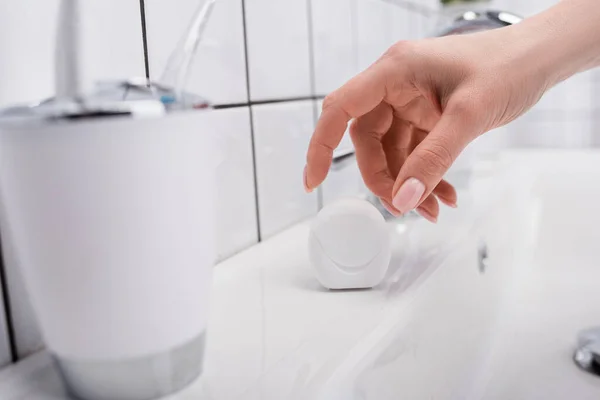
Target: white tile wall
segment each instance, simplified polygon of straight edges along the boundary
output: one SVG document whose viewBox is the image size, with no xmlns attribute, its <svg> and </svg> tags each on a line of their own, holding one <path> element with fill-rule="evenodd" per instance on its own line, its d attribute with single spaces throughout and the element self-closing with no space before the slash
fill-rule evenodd
<svg viewBox="0 0 600 400">
<path fill-rule="evenodd" d="M 379 58 L 390 46 L 394 42 L 393 37 L 394 34 L 392 28 L 394 6 L 379 0 L 358 0 L 357 36 L 358 38 L 358 64 L 359 70 L 364 70 Z"/>
<path fill-rule="evenodd" d="M 600 124 L 598 124 L 597 112 L 589 109 L 571 110 L 544 110 L 535 109 L 503 128 L 505 140 L 511 147 L 568 148 L 578 148 L 597 147 L 600 143 Z M 505 143 L 503 147 L 508 147 Z"/>
<path fill-rule="evenodd" d="M 592 117 L 588 115 L 586 116 L 581 116 L 580 113 L 570 111 L 568 120 L 564 122 L 564 131 L 567 138 L 568 138 L 567 147 L 574 148 L 586 148 L 590 146 L 595 142 L 592 133 Z M 589 115 L 589 112 L 585 113 Z"/>
<path fill-rule="evenodd" d="M 558 85 L 548 90 L 545 94 L 540 100 L 534 107 L 534 109 L 539 110 L 559 110 L 568 105 L 568 82 L 563 82 Z"/>
<path fill-rule="evenodd" d="M 242 5 L 242 0 L 220 0 L 216 4 L 205 32 L 205 36 L 199 47 L 189 79 L 188 90 L 201 95 L 216 104 L 231 103 L 245 103 L 248 99 L 246 77 Z M 160 79 L 169 57 L 186 31 L 194 13 L 202 2 L 195 0 L 179 0 L 175 2 L 168 0 L 146 0 L 146 15 L 151 79 Z"/>
<path fill-rule="evenodd" d="M 408 11 L 404 8 L 398 7 L 393 7 L 391 11 L 391 16 L 392 20 L 391 25 L 391 42 L 394 43 L 401 40 L 407 40 L 416 39 L 420 33 L 417 28 L 420 22 L 416 17 L 414 13 Z"/>
<path fill-rule="evenodd" d="M 59 0 L 40 1 L 32 0 L 21 1 L 5 1 L 0 4 L 0 56 L 2 60 L 0 64 L 0 106 L 17 103 L 34 101 L 51 96 L 54 92 L 54 58 L 56 22 Z M 82 3 L 82 18 L 84 29 L 82 33 L 82 66 L 87 80 L 102 80 L 144 75 L 144 67 L 139 3 L 135 1 L 105 0 L 91 0 Z"/>
<path fill-rule="evenodd" d="M 138 1 L 106 0 L 87 0 L 82 3 L 83 48 L 84 50 L 83 67 L 90 81 L 120 79 L 135 76 L 145 76 L 140 10 Z"/>
<path fill-rule="evenodd" d="M 217 235 L 217 249 L 219 259 L 223 259 L 258 242 L 258 234 L 251 133 L 250 124 L 250 113 L 248 107 L 242 107 L 215 111 L 211 116 L 211 126 L 222 139 L 223 158 L 217 172 L 218 176 L 218 203 L 216 212 L 218 216 Z"/>
<path fill-rule="evenodd" d="M 327 94 L 339 87 L 358 72 L 358 53 L 356 32 L 355 28 L 358 16 L 357 11 L 358 2 L 364 0 L 311 0 L 313 35 L 315 85 L 317 94 Z"/>
<path fill-rule="evenodd" d="M 15 103 L 29 102 L 50 96 L 53 92 L 53 69 L 55 16 L 58 9 L 58 0 L 48 0 L 41 2 L 34 0 L 22 0 L 18 1 L 0 1 L 0 67 L 0 107 Z"/>
<path fill-rule="evenodd" d="M 560 0 L 529 0 L 525 1 L 521 0 L 494 0 L 494 5 L 501 8 L 515 13 L 524 17 L 531 16 L 543 11 L 548 8 L 557 3 Z"/>
<path fill-rule="evenodd" d="M 383 54 L 391 45 L 400 40 L 414 39 L 424 36 L 424 26 L 430 27 L 432 22 L 403 8 L 378 0 L 338 0 L 322 1 L 312 0 L 314 62 L 315 68 L 315 86 L 317 95 L 324 95 L 337 88 L 359 72 L 367 67 Z"/>
<path fill-rule="evenodd" d="M 574 76 L 552 88 L 546 93 L 535 107 L 536 110 L 576 110 L 589 109 L 592 107 L 593 95 L 593 73 L 589 71 Z"/>
<path fill-rule="evenodd" d="M 258 197 L 261 235 L 264 240 L 287 227 L 316 213 L 318 206 L 316 192 L 305 194 L 303 187 L 303 169 L 305 165 L 307 147 L 314 127 L 313 101 L 301 101 L 253 106 L 254 131 L 255 139 Z"/>
<path fill-rule="evenodd" d="M 326 94 L 337 88 L 379 58 L 391 45 L 400 40 L 415 39 L 425 36 L 425 27 L 430 27 L 432 21 L 410 11 L 403 7 L 399 7 L 379 0 L 336 0 L 324 1 L 312 0 L 313 36 L 316 93 L 320 95 Z"/>
<path fill-rule="evenodd" d="M 586 71 L 570 78 L 567 82 L 569 89 L 567 93 L 568 105 L 568 109 L 573 110 L 590 110 L 593 106 L 594 76 L 594 71 Z"/>
<path fill-rule="evenodd" d="M 435 34 L 435 27 L 437 22 L 437 18 L 433 15 L 431 16 L 427 16 L 423 14 L 413 16 L 410 30 L 414 30 L 416 35 L 415 39 L 419 39 L 432 36 Z M 440 10 L 440 6 L 439 1 L 435 0 L 423 0 L 420 2 L 422 4 L 430 10 Z"/>
<path fill-rule="evenodd" d="M 595 111 L 589 120 L 590 126 L 591 136 L 590 134 L 591 145 L 595 147 L 600 147 L 600 112 L 596 111 Z"/>
<path fill-rule="evenodd" d="M 308 0 L 247 0 L 246 5 L 246 13 L 248 58 L 250 78 L 250 96 L 252 100 L 260 100 L 310 96 L 311 92 L 309 46 Z"/>
</svg>

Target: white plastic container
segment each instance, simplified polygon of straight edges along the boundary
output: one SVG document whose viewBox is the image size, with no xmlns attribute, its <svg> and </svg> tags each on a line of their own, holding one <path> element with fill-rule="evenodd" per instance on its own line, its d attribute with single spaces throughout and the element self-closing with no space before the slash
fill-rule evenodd
<svg viewBox="0 0 600 400">
<path fill-rule="evenodd" d="M 13 244 L 48 349 L 54 356 L 70 391 L 82 399 L 150 399 L 176 391 L 196 378 L 201 371 L 212 268 L 215 257 L 214 212 L 216 149 L 215 137 L 201 125 L 205 112 L 180 112 L 156 118 L 138 118 L 111 116 L 79 119 L 0 121 L 0 198 L 2 206 L 1 230 Z"/>
<path fill-rule="evenodd" d="M 389 230 L 381 213 L 368 201 L 354 198 L 344 198 L 326 206 L 321 210 L 312 223 L 309 238 L 309 255 L 318 281 L 325 287 L 329 289 L 358 289 L 371 288 L 381 283 L 388 269 L 391 257 L 391 240 Z"/>
<path fill-rule="evenodd" d="M 184 91 L 191 63 L 216 0 L 204 0 L 194 15 L 191 24 L 171 58 L 161 84 L 141 78 L 93 85 L 87 80 L 79 59 L 82 53 L 80 12 L 83 0 L 62 0 L 59 13 L 55 72 L 56 96 L 36 105 L 0 110 L 0 228 L 3 238 L 10 243 L 45 340 L 68 389 L 74 396 L 86 400 L 146 400 L 168 395 L 186 386 L 201 373 L 212 268 L 216 253 L 214 228 L 215 178 L 218 153 L 216 135 L 202 121 L 210 105 L 203 98 Z"/>
</svg>

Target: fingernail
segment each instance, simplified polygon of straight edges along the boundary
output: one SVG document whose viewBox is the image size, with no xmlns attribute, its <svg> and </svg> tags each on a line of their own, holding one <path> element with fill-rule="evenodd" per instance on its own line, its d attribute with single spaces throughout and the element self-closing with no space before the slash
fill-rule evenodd
<svg viewBox="0 0 600 400">
<path fill-rule="evenodd" d="M 415 210 L 419 213 L 419 214 L 430 222 L 435 223 L 437 223 L 437 217 L 434 217 L 433 215 L 423 208 L 420 207 Z"/>
<path fill-rule="evenodd" d="M 394 209 L 392 205 L 390 203 L 383 199 L 380 199 L 381 203 L 388 212 L 394 216 L 397 217 L 401 215 L 398 211 Z"/>
<path fill-rule="evenodd" d="M 308 187 L 307 180 L 307 168 L 305 165 L 303 173 L 303 181 L 304 189 L 306 193 L 310 193 L 313 191 L 312 189 Z"/>
<path fill-rule="evenodd" d="M 444 204 L 449 207 L 456 209 L 458 207 L 456 203 L 453 203 L 444 199 L 440 197 L 437 198 Z"/>
<path fill-rule="evenodd" d="M 393 200 L 393 206 L 403 214 L 414 209 L 418 204 L 425 191 L 425 185 L 415 178 L 410 178 L 404 182 L 395 196 Z"/>
</svg>

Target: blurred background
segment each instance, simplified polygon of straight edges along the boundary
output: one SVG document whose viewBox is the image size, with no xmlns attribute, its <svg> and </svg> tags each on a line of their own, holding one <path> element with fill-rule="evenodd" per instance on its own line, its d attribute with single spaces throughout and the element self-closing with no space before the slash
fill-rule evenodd
<svg viewBox="0 0 600 400">
<path fill-rule="evenodd" d="M 366 193 L 353 159 L 338 164 L 320 191 L 308 195 L 303 192 L 302 172 L 305 162 L 305 151 L 324 97 L 375 60 L 395 41 L 422 38 L 433 34 L 437 19 L 415 11 L 409 5 L 377 0 L 221 0 L 217 4 L 196 60 L 188 89 L 209 99 L 218 109 L 209 115 L 211 129 L 219 132 L 225 143 L 224 159 L 219 169 L 219 204 L 218 249 L 220 259 L 224 259 L 315 214 L 322 205 L 342 196 Z M 95 81 L 147 75 L 152 79 L 161 71 L 198 4 L 199 0 L 90 0 L 84 2 L 83 60 L 86 74 Z M 53 62 L 58 0 L 0 1 L 0 107 L 39 100 L 51 96 L 54 90 Z M 495 150 L 513 147 L 568 148 L 594 147 L 600 144 L 599 115 L 600 98 L 595 89 L 600 86 L 600 74 L 595 70 L 577 76 L 551 90 L 532 111 L 519 120 L 487 136 L 483 148 Z M 11 247 L 4 243 L 4 298 L 10 321 L 6 330 L 12 331 L 4 351 L 0 345 L 0 366 L 41 349 L 42 342 L 24 292 L 18 271 L 11 259 Z M 528 17 L 554 4 L 556 0 L 499 0 L 486 3 L 489 7 Z M 415 0 L 423 7 L 436 10 L 441 7 L 439 0 Z M 352 151 L 350 142 L 345 139 L 335 155 L 342 156 Z M 8 336 L 0 322 L 0 339 Z"/>
</svg>

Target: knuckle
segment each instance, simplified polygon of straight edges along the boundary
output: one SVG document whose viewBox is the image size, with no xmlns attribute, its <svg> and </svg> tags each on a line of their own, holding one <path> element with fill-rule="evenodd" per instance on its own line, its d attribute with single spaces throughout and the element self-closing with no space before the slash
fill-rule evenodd
<svg viewBox="0 0 600 400">
<path fill-rule="evenodd" d="M 315 143 L 316 147 L 316 150 L 323 155 L 327 157 L 332 157 L 332 156 L 334 149 L 333 147 L 325 143 L 319 141 Z"/>
<path fill-rule="evenodd" d="M 414 44 L 409 41 L 402 40 L 397 42 L 390 47 L 387 53 L 389 56 L 405 58 L 413 54 L 414 50 Z"/>
<path fill-rule="evenodd" d="M 448 111 L 454 114 L 464 114 L 470 111 L 472 106 L 472 102 L 470 96 L 466 95 L 460 95 L 454 99 L 449 105 L 449 109 Z"/>
<path fill-rule="evenodd" d="M 415 154 L 420 162 L 420 171 L 428 177 L 436 177 L 450 168 L 453 162 L 453 158 L 446 146 L 439 144 L 433 144 Z"/>
<path fill-rule="evenodd" d="M 353 137 L 359 134 L 360 130 L 359 123 L 359 119 L 354 119 L 350 124 L 348 130 L 350 134 L 351 137 Z"/>
<path fill-rule="evenodd" d="M 478 111 L 482 104 L 474 96 L 467 94 L 461 94 L 449 104 L 448 112 L 459 117 L 464 120 L 473 121 L 479 113 Z"/>
<path fill-rule="evenodd" d="M 312 141 L 307 153 L 307 160 L 309 163 L 313 162 L 317 162 L 321 160 L 331 161 L 333 154 L 334 149 L 326 144 L 319 141 Z"/>
<path fill-rule="evenodd" d="M 384 55 L 382 58 L 389 61 L 388 65 L 391 71 L 398 71 L 398 65 L 407 66 L 406 70 L 411 70 L 419 64 L 417 60 L 421 59 L 419 46 L 415 42 L 409 41 L 400 41 L 392 45 Z"/>
<path fill-rule="evenodd" d="M 386 169 L 380 169 L 367 173 L 363 173 L 363 178 L 364 182 L 367 187 L 375 196 L 380 197 L 386 199 L 391 199 L 392 190 L 393 182 L 389 173 Z"/>
<path fill-rule="evenodd" d="M 347 105 L 343 104 L 348 100 L 343 97 L 343 93 L 339 90 L 334 92 L 333 92 L 326 96 L 323 101 L 322 109 L 322 113 L 329 111 L 339 112 L 343 113 L 346 118 L 351 118 L 351 116 L 347 109 Z"/>
<path fill-rule="evenodd" d="M 322 111 L 325 111 L 332 108 L 336 106 L 337 100 L 335 93 L 331 93 L 324 98 L 322 105 Z"/>
</svg>

